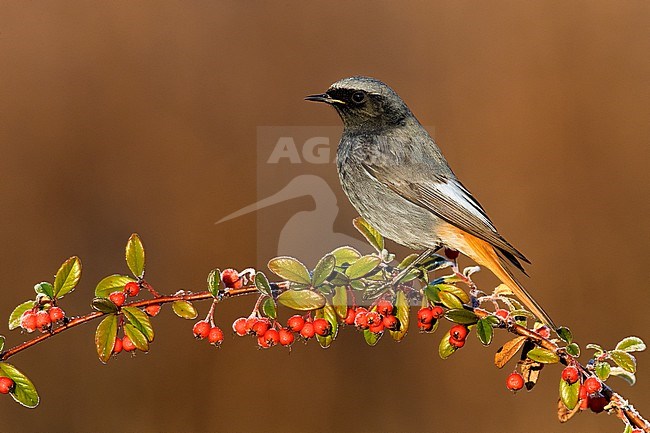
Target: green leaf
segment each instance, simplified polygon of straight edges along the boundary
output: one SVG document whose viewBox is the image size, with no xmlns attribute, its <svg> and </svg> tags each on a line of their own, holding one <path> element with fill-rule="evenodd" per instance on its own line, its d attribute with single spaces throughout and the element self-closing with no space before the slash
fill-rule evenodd
<svg viewBox="0 0 650 433">
<path fill-rule="evenodd" d="M 597 362 L 595 365 L 594 369 L 596 374 L 601 381 L 606 381 L 610 375 L 611 371 L 611 365 L 607 362 Z"/>
<path fill-rule="evenodd" d="M 357 260 L 361 255 L 357 250 L 351 247 L 347 246 L 343 246 L 333 250 L 330 254 L 334 256 L 336 260 L 336 266 L 339 267 L 343 266 L 345 264 L 349 264 Z"/>
<path fill-rule="evenodd" d="M 483 345 L 488 346 L 492 342 L 494 331 L 491 322 L 487 319 L 480 319 L 477 323 L 476 330 L 477 336 L 480 341 Z"/>
<path fill-rule="evenodd" d="M 455 323 L 467 325 L 477 323 L 479 319 L 477 315 L 470 311 L 460 308 L 455 308 L 457 309 L 452 309 L 445 312 L 445 317 L 446 319 Z"/>
<path fill-rule="evenodd" d="M 432 286 L 428 286 L 424 287 L 423 291 L 426 297 L 433 303 L 439 303 L 440 301 L 439 293 L 440 293 L 439 289 L 436 288 Z"/>
<path fill-rule="evenodd" d="M 621 350 L 614 350 L 609 353 L 610 358 L 620 367 L 625 370 L 631 373 L 636 373 L 636 361 L 633 355 Z"/>
<path fill-rule="evenodd" d="M 92 301 L 91 306 L 94 310 L 109 314 L 117 313 L 118 308 L 113 302 L 106 298 L 94 298 Z"/>
<path fill-rule="evenodd" d="M 286 280 L 307 285 L 311 285 L 311 278 L 307 269 L 304 264 L 292 257 L 283 256 L 269 260 L 268 267 L 273 273 Z"/>
<path fill-rule="evenodd" d="M 181 301 L 176 301 L 172 303 L 172 309 L 175 314 L 179 317 L 186 319 L 191 320 L 195 319 L 198 315 L 196 308 L 189 301 L 179 300 Z"/>
<path fill-rule="evenodd" d="M 80 259 L 74 256 L 64 262 L 56 273 L 53 289 L 54 293 L 54 297 L 59 298 L 74 290 L 80 279 L 81 275 L 82 267 Z"/>
<path fill-rule="evenodd" d="M 610 376 L 615 376 L 625 380 L 629 385 L 633 386 L 636 382 L 636 378 L 635 374 L 629 372 L 617 366 L 611 368 Z"/>
<path fill-rule="evenodd" d="M 621 350 L 627 352 L 634 352 L 643 351 L 647 348 L 645 344 L 639 337 L 630 336 L 632 337 L 627 337 L 620 341 L 616 346 L 615 350 Z"/>
<path fill-rule="evenodd" d="M 4 362 L 0 362 L 0 373 L 4 376 L 11 378 L 15 384 L 14 388 L 10 393 L 13 399 L 22 405 L 28 408 L 35 408 L 39 403 L 39 396 L 33 384 L 25 375 L 12 365 Z"/>
<path fill-rule="evenodd" d="M 134 233 L 130 237 L 126 245 L 125 254 L 126 261 L 129 268 L 135 277 L 143 277 L 145 270 L 145 253 L 143 245 L 138 234 Z"/>
<path fill-rule="evenodd" d="M 275 303 L 272 298 L 267 297 L 264 301 L 262 305 L 262 310 L 266 316 L 270 318 L 271 319 L 276 319 L 277 317 L 276 307 Z"/>
<path fill-rule="evenodd" d="M 313 271 L 312 276 L 311 284 L 315 287 L 319 286 L 324 283 L 333 271 L 335 267 L 336 263 L 336 259 L 332 254 L 328 254 L 320 259 Z"/>
<path fill-rule="evenodd" d="M 560 385 L 559 389 L 561 399 L 564 405 L 570 410 L 575 408 L 579 400 L 580 380 L 570 385 L 564 380 L 560 378 Z"/>
<path fill-rule="evenodd" d="M 527 357 L 537 362 L 545 364 L 556 363 L 560 360 L 559 356 L 555 353 L 549 350 L 540 347 L 536 347 L 527 352 Z"/>
<path fill-rule="evenodd" d="M 147 352 L 149 349 L 149 343 L 145 335 L 137 328 L 133 325 L 129 323 L 124 325 L 124 332 L 131 340 L 134 344 L 136 348 L 142 351 Z"/>
<path fill-rule="evenodd" d="M 304 290 L 298 291 L 292 290 L 288 290 L 278 295 L 277 302 L 292 309 L 301 311 L 314 310 L 321 308 L 325 305 L 326 301 L 325 297 L 319 293 L 309 290 Z"/>
<path fill-rule="evenodd" d="M 527 338 L 523 336 L 519 336 L 505 343 L 501 348 L 496 351 L 494 364 L 498 369 L 503 368 L 507 363 L 521 348 L 526 342 Z"/>
<path fill-rule="evenodd" d="M 48 282 L 43 282 L 36 284 L 34 287 L 36 294 L 42 294 L 47 296 L 50 298 L 54 298 L 54 289 L 52 284 Z"/>
<path fill-rule="evenodd" d="M 469 295 L 465 291 L 458 287 L 454 285 L 448 284 L 436 284 L 435 287 L 444 292 L 450 293 L 454 295 L 460 299 L 464 303 L 469 303 L 470 299 Z"/>
<path fill-rule="evenodd" d="M 117 291 L 119 292 L 123 291 L 125 286 L 127 283 L 137 281 L 130 277 L 117 274 L 112 275 L 108 276 L 101 280 L 96 287 L 95 292 L 96 297 L 106 298 L 112 293 Z"/>
<path fill-rule="evenodd" d="M 600 346 L 596 344 L 591 344 L 591 343 L 586 345 L 586 349 L 596 350 L 595 351 L 594 357 L 597 357 L 604 353 L 604 349 Z"/>
<path fill-rule="evenodd" d="M 338 333 L 338 321 L 336 313 L 334 308 L 328 303 L 322 308 L 316 311 L 315 316 L 317 318 L 323 318 L 329 322 L 331 327 L 331 332 L 329 336 L 324 336 L 316 335 L 317 340 L 322 348 L 328 348 L 335 339 Z"/>
<path fill-rule="evenodd" d="M 143 311 L 135 307 L 126 306 L 122 308 L 122 312 L 127 320 L 134 326 L 143 333 L 149 343 L 154 340 L 154 332 L 149 316 Z M 176 311 L 173 304 L 172 307 L 176 313 Z M 175 301 L 178 302 L 188 302 L 186 301 Z M 190 307 L 192 307 L 190 303 Z"/>
<path fill-rule="evenodd" d="M 221 273 L 219 269 L 213 269 L 208 275 L 207 282 L 208 286 L 208 290 L 214 298 L 218 297 L 221 286 L 221 281 L 220 277 Z"/>
<path fill-rule="evenodd" d="M 95 344 L 99 358 L 102 363 L 107 363 L 112 353 L 116 341 L 118 326 L 118 316 L 113 314 L 107 316 L 101 321 L 96 330 L 95 337 Z"/>
<path fill-rule="evenodd" d="M 337 315 L 343 320 L 347 315 L 347 307 L 348 309 L 347 300 L 347 291 L 345 287 L 340 286 L 335 288 L 335 292 L 332 298 L 332 303 Z"/>
<path fill-rule="evenodd" d="M 396 294 L 395 305 L 395 315 L 399 321 L 400 325 L 399 330 L 395 331 L 390 331 L 390 334 L 395 341 L 401 341 L 407 333 L 409 325 L 409 314 L 410 306 L 407 298 L 403 291 L 399 290 Z"/>
<path fill-rule="evenodd" d="M 439 345 L 439 350 L 438 348 L 439 355 L 442 359 L 446 359 L 450 357 L 457 349 L 449 343 L 449 335 L 445 334 L 442 338 Z"/>
<path fill-rule="evenodd" d="M 9 320 L 9 331 L 20 327 L 21 318 L 23 314 L 27 311 L 31 309 L 35 306 L 35 301 L 31 300 L 24 302 L 20 304 L 14 309 L 10 315 Z"/>
<path fill-rule="evenodd" d="M 407 256 L 398 264 L 396 268 L 399 270 L 401 270 L 405 269 L 413 263 L 419 256 L 419 254 L 415 253 L 414 253 Z"/>
<path fill-rule="evenodd" d="M 383 334 L 383 332 L 379 333 L 375 333 L 371 332 L 367 329 L 363 331 L 364 338 L 366 342 L 369 346 L 375 346 L 381 338 Z"/>
<path fill-rule="evenodd" d="M 558 337 L 560 338 L 567 343 L 572 343 L 573 339 L 573 337 L 572 333 L 569 328 L 565 327 L 559 327 L 556 332 L 557 332 Z"/>
<path fill-rule="evenodd" d="M 5 342 L 5 337 L 0 335 L 0 352 L 2 352 L 4 348 Z"/>
<path fill-rule="evenodd" d="M 626 424 L 625 428 L 623 432 L 624 433 L 633 433 L 633 428 L 630 424 Z"/>
<path fill-rule="evenodd" d="M 444 292 L 440 291 L 438 294 L 440 301 L 443 305 L 449 309 L 462 309 L 463 305 L 461 301 L 457 296 L 453 294 L 448 292 Z"/>
<path fill-rule="evenodd" d="M 373 255 L 367 255 L 363 256 L 353 263 L 345 270 L 345 274 L 351 279 L 358 279 L 366 276 L 372 273 L 378 267 L 382 260 L 378 257 Z"/>
<path fill-rule="evenodd" d="M 381 234 L 369 224 L 366 220 L 361 217 L 357 217 L 352 221 L 354 226 L 379 253 L 384 249 L 384 240 Z"/>
<path fill-rule="evenodd" d="M 258 272 L 255 274 L 254 281 L 255 285 L 259 292 L 272 298 L 272 292 L 270 284 L 266 276 L 262 272 Z"/>
<path fill-rule="evenodd" d="M 573 356 L 575 357 L 579 357 L 581 352 L 578 344 L 574 342 L 566 346 L 566 350 L 568 354 Z"/>
</svg>

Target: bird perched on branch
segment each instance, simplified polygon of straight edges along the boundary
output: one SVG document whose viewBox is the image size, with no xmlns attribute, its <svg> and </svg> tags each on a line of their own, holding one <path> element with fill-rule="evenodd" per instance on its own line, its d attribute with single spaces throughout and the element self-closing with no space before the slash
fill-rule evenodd
<svg viewBox="0 0 650 433">
<path fill-rule="evenodd" d="M 556 328 L 549 316 L 516 279 L 508 263 L 524 271 L 520 261 L 529 262 L 526 257 L 501 236 L 479 203 L 456 177 L 436 144 L 400 97 L 387 84 L 372 78 L 359 76 L 342 79 L 332 84 L 326 93 L 308 96 L 306 100 L 326 103 L 334 107 L 343 121 L 344 129 L 337 151 L 337 166 L 342 187 L 353 205 L 361 215 L 384 236 L 412 249 L 432 251 L 444 246 L 459 251 L 495 274 L 520 300 L 533 313 L 547 325 Z"/>
</svg>

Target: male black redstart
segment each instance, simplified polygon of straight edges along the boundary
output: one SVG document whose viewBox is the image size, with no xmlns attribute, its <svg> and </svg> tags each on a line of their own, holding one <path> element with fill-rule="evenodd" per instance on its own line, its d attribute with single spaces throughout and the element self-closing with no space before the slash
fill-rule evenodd
<svg viewBox="0 0 650 433">
<path fill-rule="evenodd" d="M 356 210 L 384 236 L 412 249 L 434 250 L 443 246 L 460 252 L 489 269 L 543 322 L 555 329 L 553 321 L 516 279 L 506 261 L 523 271 L 520 260 L 530 263 L 523 255 L 500 235 L 480 204 L 455 176 L 437 145 L 399 96 L 387 84 L 369 77 L 349 77 L 336 82 L 323 94 L 307 96 L 307 100 L 327 103 L 335 108 L 344 123 L 344 129 L 337 151 L 337 166 L 342 187 Z"/>
</svg>

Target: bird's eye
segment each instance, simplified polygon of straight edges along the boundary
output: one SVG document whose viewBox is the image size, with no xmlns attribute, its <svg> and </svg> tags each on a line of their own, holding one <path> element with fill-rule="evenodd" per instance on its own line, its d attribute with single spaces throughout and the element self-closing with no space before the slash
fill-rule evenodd
<svg viewBox="0 0 650 433">
<path fill-rule="evenodd" d="M 351 99 L 355 104 L 360 104 L 364 102 L 366 98 L 366 93 L 362 91 L 357 91 L 352 94 Z"/>
</svg>

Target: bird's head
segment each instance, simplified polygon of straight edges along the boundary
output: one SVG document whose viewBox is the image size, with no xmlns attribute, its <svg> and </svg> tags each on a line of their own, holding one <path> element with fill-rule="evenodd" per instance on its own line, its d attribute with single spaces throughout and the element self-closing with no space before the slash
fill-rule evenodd
<svg viewBox="0 0 650 433">
<path fill-rule="evenodd" d="M 374 78 L 359 76 L 342 79 L 332 84 L 325 93 L 307 96 L 305 100 L 328 103 L 334 107 L 342 119 L 346 129 L 355 130 L 363 130 L 368 132 L 403 126 L 412 116 L 411 112 L 402 100 L 388 85 Z"/>
</svg>

